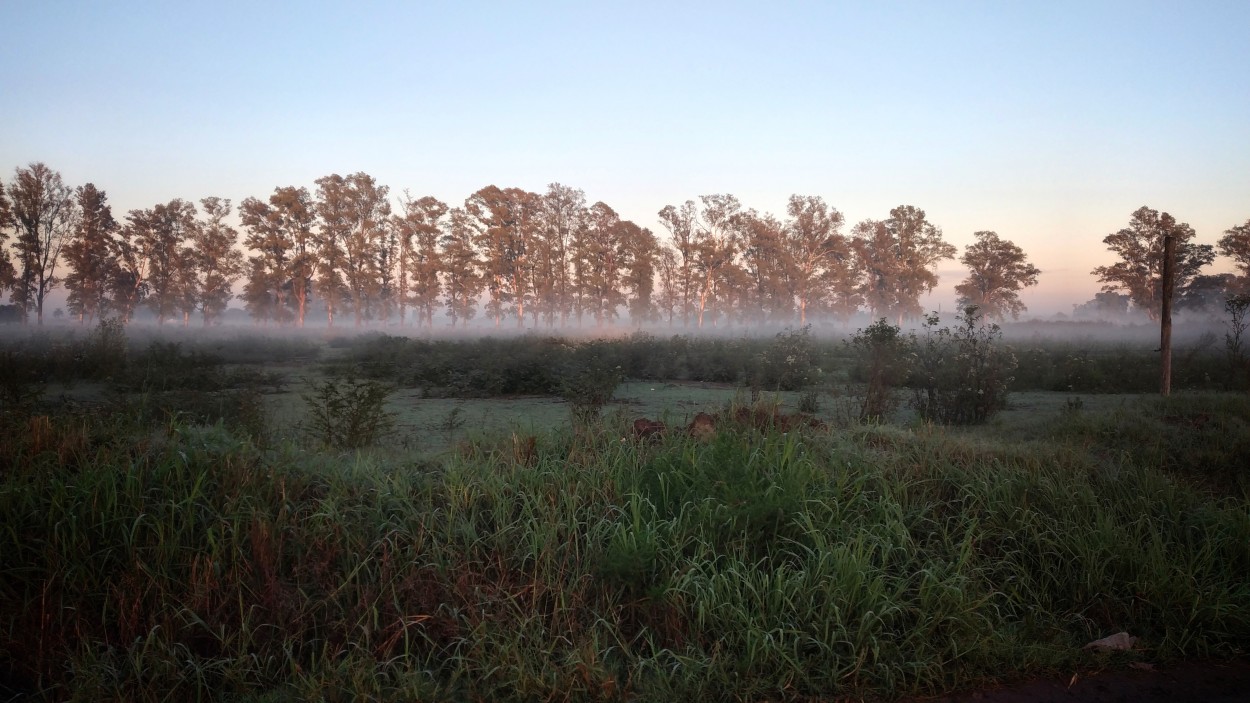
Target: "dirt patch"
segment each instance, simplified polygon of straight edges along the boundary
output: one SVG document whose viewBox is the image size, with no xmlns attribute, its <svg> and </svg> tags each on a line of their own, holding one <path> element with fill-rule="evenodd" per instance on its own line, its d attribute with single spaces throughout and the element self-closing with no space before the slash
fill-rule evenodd
<svg viewBox="0 0 1250 703">
<path fill-rule="evenodd" d="M 1186 662 L 1153 670 L 1125 669 L 1076 676 L 1065 679 L 1041 679 L 938 697 L 906 699 L 906 703 L 1215 703 L 1244 703 L 1250 700 L 1250 658 L 1219 662 Z"/>
</svg>

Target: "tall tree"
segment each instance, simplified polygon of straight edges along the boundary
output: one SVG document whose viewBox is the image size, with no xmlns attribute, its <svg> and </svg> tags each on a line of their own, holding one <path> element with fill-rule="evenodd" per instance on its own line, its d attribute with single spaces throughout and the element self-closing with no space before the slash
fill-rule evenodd
<svg viewBox="0 0 1250 703">
<path fill-rule="evenodd" d="M 200 262 L 193 243 L 200 230 L 201 222 L 195 218 L 184 236 L 183 243 L 179 248 L 175 278 L 175 296 L 183 327 L 189 327 L 191 316 L 202 303 L 202 292 L 200 287 L 199 272 Z"/>
<path fill-rule="evenodd" d="M 1113 265 L 1096 267 L 1092 272 L 1104 285 L 1102 289 L 1107 292 L 1122 291 L 1129 295 L 1133 305 L 1145 311 L 1151 320 L 1158 320 L 1161 314 L 1162 296 L 1162 276 L 1165 237 L 1174 236 L 1175 246 L 1174 289 L 1182 295 L 1203 267 L 1211 263 L 1215 255 L 1213 245 L 1192 243 L 1195 233 L 1188 224 L 1177 222 L 1170 214 L 1143 207 L 1133 213 L 1128 227 L 1106 236 L 1103 240 L 1109 249 L 1120 257 Z"/>
<path fill-rule="evenodd" d="M 861 284 L 861 273 L 862 268 L 858 250 L 848 237 L 846 253 L 840 253 L 832 259 L 822 278 L 823 291 L 826 296 L 822 308 L 845 326 L 853 315 L 863 306 L 864 302 Z"/>
<path fill-rule="evenodd" d="M 1219 253 L 1232 259 L 1239 274 L 1236 287 L 1241 293 L 1250 293 L 1250 218 L 1244 224 L 1233 227 L 1225 231 L 1224 236 L 1217 242 Z"/>
<path fill-rule="evenodd" d="M 117 275 L 118 264 L 115 234 L 119 226 L 112 214 L 105 192 L 89 183 L 76 189 L 76 202 L 80 216 L 72 237 L 63 250 L 68 272 L 63 283 L 68 292 L 67 305 L 70 312 L 78 316 L 79 322 L 89 324 L 97 317 L 103 317 L 109 307 L 110 285 Z"/>
<path fill-rule="evenodd" d="M 289 214 L 274 202 L 280 191 L 276 190 L 267 203 L 251 196 L 243 200 L 239 208 L 240 221 L 245 232 L 244 244 L 253 254 L 247 259 L 247 280 L 243 289 L 244 306 L 255 321 L 266 324 L 270 321 L 281 323 L 288 322 L 292 315 L 287 300 L 294 276 L 292 261 L 295 245 L 289 225 Z"/>
<path fill-rule="evenodd" d="M 655 311 L 660 321 L 667 321 L 668 326 L 673 327 L 677 310 L 681 307 L 682 295 L 682 288 L 679 255 L 672 246 L 665 244 L 660 244 L 656 259 L 656 269 L 658 276 L 658 286 L 655 297 Z"/>
<path fill-rule="evenodd" d="M 317 260 L 313 234 L 313 226 L 316 220 L 315 205 L 309 191 L 302 187 L 287 186 L 276 189 L 269 199 L 270 206 L 274 210 L 278 224 L 290 245 L 290 296 L 294 305 L 296 326 L 303 328 L 312 296 L 314 276 L 316 272 Z"/>
<path fill-rule="evenodd" d="M 204 326 L 208 326 L 220 320 L 233 296 L 232 285 L 244 271 L 243 254 L 235 248 L 239 232 L 224 221 L 231 213 L 231 200 L 210 196 L 200 201 L 206 218 L 193 234 L 192 255 L 198 272 L 197 285 Z"/>
<path fill-rule="evenodd" d="M 524 325 L 525 307 L 532 297 L 528 286 L 529 258 L 537 216 L 539 196 L 516 188 L 501 189 L 492 185 L 479 190 L 466 200 L 464 210 L 471 216 L 476 232 L 476 245 L 482 255 L 486 286 L 490 296 L 486 309 L 498 327 L 505 310 L 510 309 L 516 315 L 518 328 Z"/>
<path fill-rule="evenodd" d="M 376 296 L 367 309 L 367 318 L 383 321 L 391 320 L 402 303 L 399 277 L 401 273 L 400 260 L 399 234 L 389 213 L 389 203 L 387 214 L 379 224 L 379 236 L 372 248 L 373 268 L 376 273 L 377 287 Z"/>
<path fill-rule="evenodd" d="M 1016 320 L 1027 307 L 1020 301 L 1018 291 L 1037 284 L 1040 271 L 1037 267 L 1029 263 L 1022 249 L 1010 241 L 1001 239 L 994 231 L 979 231 L 973 234 L 977 241 L 967 246 L 960 261 L 969 268 L 968 277 L 955 287 L 961 307 L 975 305 L 986 318 L 1002 320 L 1008 314 Z"/>
<path fill-rule="evenodd" d="M 652 299 L 655 286 L 655 275 L 660 246 L 655 236 L 649 229 L 640 227 L 632 221 L 624 220 L 619 223 L 620 234 L 618 239 L 620 250 L 621 287 L 626 299 L 630 320 L 635 326 L 639 326 L 653 319 L 655 311 Z"/>
<path fill-rule="evenodd" d="M 32 163 L 28 167 L 16 169 L 14 181 L 9 188 L 12 216 L 17 226 L 17 234 L 14 245 L 19 271 L 14 285 L 12 299 L 22 307 L 24 321 L 30 309 L 36 312 L 38 324 L 42 325 L 44 300 L 48 292 L 60 282 L 55 273 L 63 245 L 68 241 L 76 224 L 76 211 L 72 189 L 65 185 L 59 172 L 54 171 L 42 163 Z"/>
<path fill-rule="evenodd" d="M 388 224 L 391 211 L 387 198 L 388 188 L 377 184 L 371 176 L 360 172 L 345 177 L 335 174 L 317 180 L 317 212 L 321 222 L 319 243 L 321 274 L 318 282 L 332 325 L 335 299 L 344 294 L 358 327 L 366 319 L 385 314 L 383 299 L 388 291 L 386 284 L 394 258 L 395 241 L 390 235 Z"/>
<path fill-rule="evenodd" d="M 158 324 L 162 324 L 174 314 L 187 311 L 187 287 L 185 273 L 189 267 L 193 272 L 193 262 L 188 261 L 190 250 L 188 243 L 197 227 L 195 205 L 180 199 L 175 199 L 166 204 L 159 204 L 149 210 L 130 212 L 127 228 L 132 230 L 128 239 L 136 244 L 136 250 L 148 260 L 141 268 L 146 270 L 146 293 L 144 302 L 157 317 Z"/>
<path fill-rule="evenodd" d="M 892 317 L 901 325 L 904 320 L 917 317 L 924 311 L 918 299 L 935 288 L 939 279 L 933 269 L 940 260 L 954 258 L 957 252 L 955 247 L 943 241 L 941 230 L 927 220 L 925 212 L 913 206 L 905 205 L 892 209 L 889 218 L 883 221 L 868 220 L 855 225 L 853 235 L 863 275 L 861 289 L 867 303 L 875 316 Z"/>
<path fill-rule="evenodd" d="M 846 310 L 847 303 L 854 301 L 854 296 L 841 295 L 841 299 L 832 299 L 831 293 L 836 288 L 840 291 L 853 290 L 853 286 L 845 286 L 845 280 L 854 278 L 852 250 L 849 241 L 841 232 L 845 219 L 841 212 L 828 206 L 820 196 L 806 196 L 792 195 L 787 205 L 788 220 L 785 230 L 785 243 L 790 262 L 789 275 L 797 301 L 800 325 L 806 325 L 808 308 L 826 302 L 845 321 L 854 310 Z"/>
<path fill-rule="evenodd" d="M 239 206 L 240 220 L 247 234 L 244 243 L 259 261 L 248 265 L 248 283 L 244 291 L 245 300 L 252 301 L 248 311 L 265 311 L 262 319 L 286 322 L 293 316 L 298 327 L 303 327 L 312 297 L 313 283 L 318 263 L 313 234 L 313 225 L 316 220 L 315 206 L 309 191 L 301 187 L 288 186 L 276 188 L 266 202 L 253 198 L 246 198 Z"/>
<path fill-rule="evenodd" d="M 474 239 L 477 234 L 472 217 L 462 208 L 454 208 L 449 211 L 448 224 L 440 243 L 440 256 L 444 276 L 445 306 L 453 329 L 460 320 L 466 324 L 475 316 L 477 299 L 483 288 L 479 256 L 474 244 Z"/>
<path fill-rule="evenodd" d="M 139 234 L 148 230 L 151 210 L 133 210 L 128 213 L 126 224 L 118 230 L 114 250 L 116 262 L 108 288 L 112 307 L 120 316 L 124 323 L 129 323 L 135 311 L 145 298 L 148 290 L 148 272 L 152 258 L 151 254 L 152 238 Z"/>
<path fill-rule="evenodd" d="M 683 326 L 687 326 L 695 310 L 696 280 L 695 269 L 698 210 L 693 200 L 686 200 L 680 208 L 670 205 L 664 207 L 658 214 L 662 224 L 668 231 L 675 258 L 672 281 L 676 295 L 676 307 L 681 317 Z"/>
<path fill-rule="evenodd" d="M 7 248 L 4 246 L 11 230 L 15 225 L 11 207 L 2 181 L 0 181 L 0 294 L 9 289 L 14 284 L 16 272 L 12 264 L 9 260 Z"/>
<path fill-rule="evenodd" d="M 535 309 L 546 319 L 547 327 L 555 327 L 558 318 L 560 326 L 567 324 L 568 315 L 574 308 L 575 289 L 570 269 L 572 242 L 586 230 L 586 200 L 583 191 L 553 182 L 540 200 L 533 259 L 536 273 L 533 284 Z"/>
<path fill-rule="evenodd" d="M 401 255 L 400 268 L 400 314 L 402 322 L 406 305 L 410 304 L 414 307 L 417 326 L 433 327 L 433 317 L 441 293 L 439 244 L 449 207 L 435 197 L 427 196 L 416 200 L 406 197 L 402 204 L 404 216 L 395 219 L 395 230 L 399 238 Z"/>
<path fill-rule="evenodd" d="M 585 239 L 584 261 L 586 297 L 597 327 L 613 323 L 617 317 L 619 308 L 626 302 L 620 286 L 621 270 L 622 229 L 619 215 L 603 202 L 596 202 L 590 209 L 588 215 L 588 235 Z"/>
<path fill-rule="evenodd" d="M 715 314 L 728 311 L 724 299 L 734 290 L 733 281 L 738 278 L 737 260 L 742 240 L 742 232 L 740 215 L 741 207 L 736 197 L 726 194 L 713 194 L 699 197 L 703 205 L 695 232 L 694 251 L 694 269 L 699 278 L 697 327 L 702 328 L 709 309 Z"/>
<path fill-rule="evenodd" d="M 852 242 L 861 270 L 861 282 L 859 290 L 863 300 L 873 318 L 897 318 L 901 325 L 900 291 L 894 284 L 902 264 L 895 251 L 895 242 L 884 222 L 877 220 L 864 220 L 852 227 Z"/>
<path fill-rule="evenodd" d="M 787 248 L 785 226 L 770 214 L 761 215 L 752 209 L 742 215 L 743 237 L 743 271 L 746 282 L 737 292 L 739 313 L 744 319 L 761 323 L 767 321 L 789 321 L 795 310 L 795 282 L 793 278 L 793 260 Z"/>
<path fill-rule="evenodd" d="M 248 257 L 245 266 L 245 280 L 241 296 L 245 309 L 255 324 L 267 326 L 270 321 L 281 323 L 289 319 L 290 311 L 277 296 L 281 294 L 281 290 L 275 291 L 273 284 L 274 278 L 271 271 L 266 267 L 265 258 L 258 256 Z"/>
</svg>

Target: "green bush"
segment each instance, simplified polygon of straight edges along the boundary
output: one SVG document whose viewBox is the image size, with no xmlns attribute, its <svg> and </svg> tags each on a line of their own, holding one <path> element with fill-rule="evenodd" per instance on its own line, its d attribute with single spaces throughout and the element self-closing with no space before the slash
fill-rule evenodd
<svg viewBox="0 0 1250 703">
<path fill-rule="evenodd" d="M 810 324 L 798 330 L 788 330 L 778 333 L 769 345 L 756 356 L 756 366 L 751 384 L 753 388 L 786 391 L 798 391 L 808 386 L 814 381 L 820 370 L 814 363 L 814 344 L 810 334 Z"/>
<path fill-rule="evenodd" d="M 395 422 L 393 414 L 384 408 L 393 389 L 378 382 L 331 378 L 319 383 L 312 383 L 312 392 L 302 396 L 308 411 L 304 429 L 308 436 L 325 447 L 335 449 L 355 449 L 371 445 L 393 429 Z"/>
<path fill-rule="evenodd" d="M 561 370 L 559 388 L 560 395 L 569 403 L 575 426 L 586 427 L 599 419 L 602 409 L 611 399 L 622 379 L 622 368 L 616 364 L 610 341 L 596 340 L 580 344 L 567 354 Z"/>
<path fill-rule="evenodd" d="M 46 386 L 38 364 L 25 355 L 15 351 L 5 350 L 0 352 L 0 415 L 26 413 L 42 396 Z"/>
<path fill-rule="evenodd" d="M 124 371 L 127 363 L 128 343 L 124 325 L 119 318 L 100 319 L 96 327 L 84 342 L 81 354 L 82 372 L 84 377 L 99 379 L 116 377 Z"/>
<path fill-rule="evenodd" d="M 855 402 L 858 413 L 858 420 L 862 422 L 879 422 L 888 420 L 900 403 L 896 390 L 905 382 L 910 366 L 910 352 L 907 339 L 902 336 L 900 328 L 882 318 L 868 327 L 857 331 L 845 344 L 855 364 L 853 378 L 863 381 L 861 386 L 848 386 L 848 394 Z"/>
<path fill-rule="evenodd" d="M 997 324 L 986 324 L 976 306 L 969 306 L 958 315 L 956 328 L 937 328 L 939 321 L 937 314 L 926 316 L 924 336 L 913 340 L 916 361 L 912 378 L 913 395 L 912 406 L 923 419 L 948 424 L 976 424 L 983 423 L 1006 407 L 1008 389 L 1017 360 L 1011 350 L 1001 344 L 1001 330 Z"/>
<path fill-rule="evenodd" d="M 1229 388 L 1241 389 L 1250 385 L 1250 355 L 1247 355 L 1245 334 L 1250 325 L 1250 295 L 1236 295 L 1228 298 L 1225 303 L 1225 310 L 1229 317 L 1225 324 L 1226 328 L 1224 339 L 1225 354 L 1228 364 Z"/>
</svg>

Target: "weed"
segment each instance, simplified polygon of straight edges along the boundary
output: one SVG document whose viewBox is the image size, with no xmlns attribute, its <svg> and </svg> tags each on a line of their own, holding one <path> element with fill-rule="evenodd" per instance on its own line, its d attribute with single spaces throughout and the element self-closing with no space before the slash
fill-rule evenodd
<svg viewBox="0 0 1250 703">
<path fill-rule="evenodd" d="M 462 428 L 465 424 L 465 420 L 463 416 L 463 409 L 458 406 L 448 411 L 439 424 L 439 428 L 446 433 L 450 434 Z"/>
<path fill-rule="evenodd" d="M 814 414 L 820 412 L 820 393 L 818 390 L 810 389 L 802 392 L 799 397 L 797 404 L 798 410 L 803 413 Z"/>
</svg>

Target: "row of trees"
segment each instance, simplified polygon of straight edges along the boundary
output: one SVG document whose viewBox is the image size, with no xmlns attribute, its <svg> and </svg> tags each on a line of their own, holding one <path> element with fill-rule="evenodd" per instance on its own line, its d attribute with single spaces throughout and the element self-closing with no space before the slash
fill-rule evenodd
<svg viewBox="0 0 1250 703">
<path fill-rule="evenodd" d="M 382 319 L 431 328 L 442 315 L 454 326 L 473 320 L 480 310 L 498 326 L 509 317 L 519 326 L 610 325 L 625 313 L 636 325 L 652 320 L 698 327 L 725 322 L 805 322 L 814 314 L 846 320 L 860 309 L 901 322 L 923 313 L 920 297 L 937 286 L 936 264 L 958 253 L 921 209 L 905 205 L 892 209 L 886 219 L 861 221 L 845 233 L 844 215 L 817 196 L 791 196 L 784 219 L 743 207 L 733 195 L 707 195 L 659 210 L 666 240 L 621 217 L 605 202 L 588 203 L 583 191 L 554 183 L 543 193 L 487 185 L 455 207 L 428 196 L 391 198 L 389 189 L 365 173 L 318 178 L 314 190 L 296 186 L 278 187 L 265 199 L 247 197 L 238 206 L 239 231 L 231 222 L 232 201 L 210 196 L 196 205 L 180 199 L 127 213 L 122 223 L 114 219 L 105 192 L 90 184 L 70 189 L 56 172 L 40 163 L 17 169 L 10 185 L 0 184 L 0 284 L 25 317 L 32 312 L 41 323 L 46 294 L 60 284 L 68 291 L 67 307 L 83 321 L 111 314 L 127 320 L 143 305 L 161 322 L 180 318 L 185 325 L 197 311 L 208 325 L 222 316 L 239 280 L 243 305 L 256 322 L 303 326 L 312 314 L 332 325 L 346 315 L 357 325 Z M 1215 278 L 1198 273 L 1215 258 L 1213 246 L 1192 243 L 1193 229 L 1144 207 L 1134 214 L 1129 227 L 1104 239 L 1121 261 L 1094 270 L 1107 291 L 1124 290 L 1138 307 L 1157 311 L 1163 235 L 1178 236 L 1178 290 L 1209 290 Z M 989 318 L 1017 317 L 1025 310 L 1018 291 L 1036 284 L 1040 272 L 1017 245 L 983 230 L 959 257 L 970 273 L 956 288 L 961 305 L 978 305 Z M 1230 229 L 1218 244 L 1250 281 L 1250 224 Z M 2 246 L 12 236 L 11 256 Z"/>
<path fill-rule="evenodd" d="M 11 185 L 0 184 L 0 246 L 13 234 L 12 256 L 0 249 L 0 284 L 10 290 L 10 299 L 26 320 L 31 311 L 42 325 L 46 295 L 60 284 L 68 291 L 67 307 L 84 322 L 110 313 L 128 321 L 140 303 L 148 306 L 161 322 L 180 316 L 186 324 L 193 313 L 201 312 L 206 325 L 220 317 L 233 297 L 232 286 L 242 270 L 243 254 L 236 249 L 237 233 L 225 220 L 231 213 L 230 201 L 212 197 L 201 200 L 202 217 L 193 204 L 179 199 L 144 210 L 132 210 L 123 225 L 115 221 L 105 193 L 91 183 L 74 189 L 64 184 L 61 175 L 39 162 L 17 172 Z"/>
</svg>

